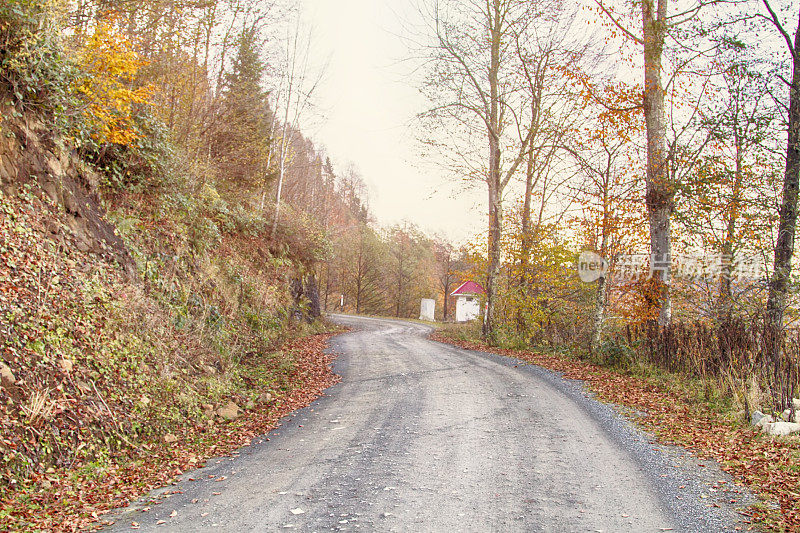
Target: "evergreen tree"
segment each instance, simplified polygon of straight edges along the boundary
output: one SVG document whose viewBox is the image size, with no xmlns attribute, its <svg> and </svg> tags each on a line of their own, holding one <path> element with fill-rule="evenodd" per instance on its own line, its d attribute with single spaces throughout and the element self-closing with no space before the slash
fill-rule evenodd
<svg viewBox="0 0 800 533">
<path fill-rule="evenodd" d="M 268 102 L 268 94 L 261 85 L 266 67 L 259 54 L 259 37 L 255 27 L 243 30 L 238 40 L 238 48 L 230 71 L 224 76 L 224 92 L 219 124 L 213 141 L 212 154 L 216 161 L 222 182 L 252 190 L 261 189 L 269 175 L 269 154 L 274 116 Z"/>
</svg>

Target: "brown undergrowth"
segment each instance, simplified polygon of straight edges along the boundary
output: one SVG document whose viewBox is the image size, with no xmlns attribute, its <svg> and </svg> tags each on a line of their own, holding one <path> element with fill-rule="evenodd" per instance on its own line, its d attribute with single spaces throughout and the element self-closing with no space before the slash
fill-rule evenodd
<svg viewBox="0 0 800 533">
<path fill-rule="evenodd" d="M 306 406 L 322 395 L 324 390 L 339 380 L 330 367 L 332 357 L 323 353 L 331 333 L 313 335 L 287 342 L 282 348 L 282 352 L 290 354 L 295 363 L 294 368 L 287 377 L 286 390 L 276 394 L 268 403 L 258 405 L 231 423 L 215 423 L 209 420 L 198 420 L 170 434 L 172 442 L 156 439 L 140 443 L 136 448 L 109 457 L 101 476 L 75 475 L 75 469 L 61 468 L 33 475 L 28 479 L 25 488 L 9 495 L 0 504 L 7 529 L 55 531 L 75 531 L 102 524 L 102 515 L 110 510 L 123 506 L 151 489 L 165 485 L 185 471 L 202 466 L 208 458 L 225 455 L 242 446 L 248 445 L 253 437 L 264 434 L 277 426 L 280 419 L 295 410 Z"/>
<path fill-rule="evenodd" d="M 690 388 L 677 376 L 667 379 L 644 378 L 562 355 L 492 347 L 482 342 L 458 338 L 446 332 L 439 331 L 430 336 L 433 340 L 458 346 L 465 349 L 487 352 L 515 358 L 555 371 L 562 372 L 565 378 L 580 380 L 601 400 L 645 413 L 645 416 L 635 418 L 635 422 L 658 437 L 661 442 L 683 446 L 701 458 L 715 460 L 738 481 L 742 481 L 762 499 L 763 503 L 750 508 L 748 513 L 753 524 L 768 530 L 779 531 L 800 531 L 800 439 L 769 437 L 748 426 L 738 424 L 723 412 L 714 408 L 691 393 Z"/>
<path fill-rule="evenodd" d="M 129 280 L 114 259 L 81 245 L 81 231 L 70 226 L 70 214 L 32 182 L 8 193 L 0 189 L 0 505 L 0 531 L 73 531 L 86 527 L 107 511 L 215 455 L 224 453 L 269 430 L 281 416 L 312 401 L 335 380 L 323 350 L 327 325 L 294 320 L 288 280 L 301 268 L 295 260 L 252 246 L 252 234 L 233 225 L 213 239 L 188 233 L 195 219 L 170 212 L 150 212 L 118 203 L 117 222 L 135 259 L 140 279 Z M 218 411 L 230 401 L 246 408 L 236 420 L 225 423 Z"/>
</svg>

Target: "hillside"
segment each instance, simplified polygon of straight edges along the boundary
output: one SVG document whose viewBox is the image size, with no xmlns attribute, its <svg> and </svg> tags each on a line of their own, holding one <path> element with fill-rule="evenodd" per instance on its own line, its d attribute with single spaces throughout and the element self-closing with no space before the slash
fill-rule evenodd
<svg viewBox="0 0 800 533">
<path fill-rule="evenodd" d="M 324 485 L 336 493 L 353 476 L 329 476 L 327 448 L 353 452 L 345 443 L 383 443 L 372 420 L 384 419 L 397 453 L 416 440 L 402 419 L 417 415 L 455 443 L 467 442 L 490 401 L 511 418 L 497 423 L 510 429 L 551 418 L 553 402 L 514 410 L 515 397 L 496 394 L 518 380 L 536 389 L 539 378 L 518 362 L 491 357 L 495 387 L 480 379 L 482 364 L 444 386 L 433 378 L 431 391 L 448 395 L 426 406 L 417 377 L 452 356 L 479 361 L 483 350 L 554 370 L 584 380 L 587 390 L 622 407 L 631 420 L 663 441 L 716 461 L 733 477 L 717 484 L 743 483 L 761 500 L 749 508 L 728 510 L 777 530 L 792 530 L 800 521 L 797 460 L 800 429 L 800 287 L 795 240 L 800 169 L 800 41 L 794 7 L 773 11 L 770 0 L 743 0 L 755 15 L 742 21 L 738 7 L 698 4 L 680 15 L 674 2 L 566 2 L 423 0 L 417 5 L 380 0 L 368 4 L 247 0 L 3 0 L 0 11 L 0 530 L 75 530 L 94 527 L 107 513 L 181 473 L 269 431 L 281 417 L 311 402 L 336 380 L 326 342 L 337 330 L 323 315 L 359 330 L 334 342 L 342 384 L 307 415 L 315 437 L 276 435 L 257 462 L 281 461 L 281 450 L 301 457 L 293 466 L 327 475 L 301 484 Z M 240 476 L 223 515 L 242 525 L 271 505 L 273 524 L 350 523 L 352 508 L 274 506 L 273 495 L 306 494 L 271 484 L 253 496 L 249 519 L 233 494 L 248 494 L 259 481 Z M 556 468 L 541 485 L 520 482 L 507 497 L 550 515 L 529 493 L 551 485 L 559 499 L 571 499 Z M 509 444 L 520 451 L 518 473 L 531 466 L 529 452 L 551 444 L 547 433 L 508 433 Z M 431 443 L 419 444 L 416 468 L 447 483 L 466 469 L 452 463 L 427 464 Z M 416 318 L 444 322 L 436 338 L 468 349 L 445 349 L 427 338 L 428 328 L 396 328 L 381 317 Z M 362 426 L 327 438 L 328 425 L 361 401 Z M 556 410 L 572 423 L 586 415 L 578 403 L 562 398 Z M 488 500 L 464 512 L 505 521 L 502 509 Z M 586 433 L 571 450 L 584 458 L 601 435 Z M 483 227 L 455 245 L 440 231 Z M 450 491 L 436 489 L 428 509 L 441 509 Z M 373 489 L 379 479 L 358 478 L 350 493 Z M 611 472 L 587 487 L 619 486 Z M 484 446 L 452 452 L 473 462 Z M 155 528 L 174 515 L 151 513 L 146 520 Z M 576 464 L 559 448 L 552 465 Z M 486 472 L 505 471 L 504 464 L 485 462 Z M 614 506 L 607 502 L 592 515 L 601 518 Z M 664 501 L 683 498 L 677 484 Z M 382 31 L 364 31 L 385 18 Z M 216 495 L 216 479 L 202 488 Z M 385 336 L 385 349 L 370 336 Z"/>
<path fill-rule="evenodd" d="M 302 294 L 291 295 L 291 281 L 302 276 L 305 266 L 285 253 L 272 252 L 253 227 L 237 227 L 234 219 L 216 240 L 192 237 L 197 220 L 186 217 L 164 192 L 103 198 L 97 186 L 104 176 L 83 163 L 34 115 L 4 108 L 1 173 L 0 243 L 0 344 L 3 376 L 0 391 L 3 466 L 0 475 L 3 523 L 12 528 L 51 527 L 67 517 L 66 528 L 85 522 L 93 512 L 120 504 L 147 487 L 166 481 L 177 471 L 270 426 L 287 409 L 314 398 L 333 378 L 316 341 L 286 345 L 287 339 L 321 331 L 321 325 L 291 318 L 293 311 L 305 306 Z M 254 409 L 259 412 L 229 426 L 229 422 Z"/>
<path fill-rule="evenodd" d="M 421 298 L 448 292 L 453 276 L 450 245 L 407 224 L 384 231 L 375 224 L 363 179 L 354 166 L 334 161 L 302 132 L 299 94 L 311 94 L 272 45 L 276 31 L 292 14 L 260 2 L 148 4 L 11 0 L 0 5 L 0 314 L 1 385 L 0 390 L 0 529 L 76 529 L 209 455 L 231 449 L 253 434 L 265 432 L 282 415 L 312 400 L 335 379 L 323 350 L 328 325 L 320 319 L 323 310 L 335 309 L 414 316 Z M 445 252 L 447 264 L 441 289 L 434 272 L 438 252 Z M 397 275 L 397 283 L 385 283 L 387 271 Z"/>
<path fill-rule="evenodd" d="M 112 91 L 88 103 L 74 87 L 81 79 L 80 60 L 63 41 L 53 45 L 54 34 L 40 24 L 48 4 L 13 3 L 0 9 L 3 73 L 0 83 L 0 338 L 0 457 L 0 529 L 74 529 L 86 526 L 105 510 L 119 505 L 213 455 L 230 450 L 272 427 L 282 415 L 315 399 L 335 379 L 323 350 L 326 326 L 320 320 L 313 276 L 321 251 L 318 236 L 286 207 L 288 217 L 273 225 L 270 210 L 254 210 L 250 190 L 215 177 L 198 182 L 187 147 L 174 141 L 149 105 L 138 106 L 136 133 L 125 138 L 128 126 L 102 113 L 133 113 L 132 108 L 110 102 L 125 90 L 125 75 L 109 75 Z M 29 61 L 32 53 L 51 62 L 45 65 Z"/>
</svg>

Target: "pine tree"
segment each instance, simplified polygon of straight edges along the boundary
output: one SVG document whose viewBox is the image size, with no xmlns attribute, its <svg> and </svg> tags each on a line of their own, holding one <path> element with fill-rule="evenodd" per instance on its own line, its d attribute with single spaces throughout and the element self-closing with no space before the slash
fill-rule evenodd
<svg viewBox="0 0 800 533">
<path fill-rule="evenodd" d="M 268 152 L 270 148 L 272 132 L 273 113 L 268 104 L 268 94 L 263 88 L 261 83 L 265 70 L 265 65 L 259 54 L 259 38 L 255 28 L 244 29 L 239 37 L 237 53 L 230 70 L 225 76 L 222 109 L 218 127 L 212 145 L 212 154 L 217 164 L 222 182 L 242 188 L 256 190 L 261 188 L 270 175 Z"/>
</svg>

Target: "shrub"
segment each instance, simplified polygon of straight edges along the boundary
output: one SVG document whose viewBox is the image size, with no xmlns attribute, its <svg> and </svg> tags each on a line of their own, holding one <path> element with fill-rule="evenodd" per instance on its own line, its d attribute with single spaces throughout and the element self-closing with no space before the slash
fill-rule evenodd
<svg viewBox="0 0 800 533">
<path fill-rule="evenodd" d="M 0 81 L 19 104 L 28 107 L 36 107 L 62 115 L 72 108 L 68 100 L 68 88 L 74 78 L 74 70 L 62 52 L 58 29 L 60 16 L 57 2 L 53 0 L 4 0 L 0 5 Z"/>
<path fill-rule="evenodd" d="M 612 339 L 608 339 L 599 347 L 599 355 L 603 363 L 620 368 L 627 368 L 634 359 L 636 355 L 635 350 L 630 346 L 624 342 L 620 342 Z"/>
<path fill-rule="evenodd" d="M 114 191 L 135 191 L 144 188 L 161 186 L 171 181 L 174 172 L 175 150 L 169 138 L 169 133 L 166 127 L 151 111 L 149 105 L 137 105 L 132 118 L 132 130 L 135 136 L 129 145 L 108 143 L 98 144 L 85 134 L 81 154 L 105 175 L 104 186 Z"/>
</svg>

